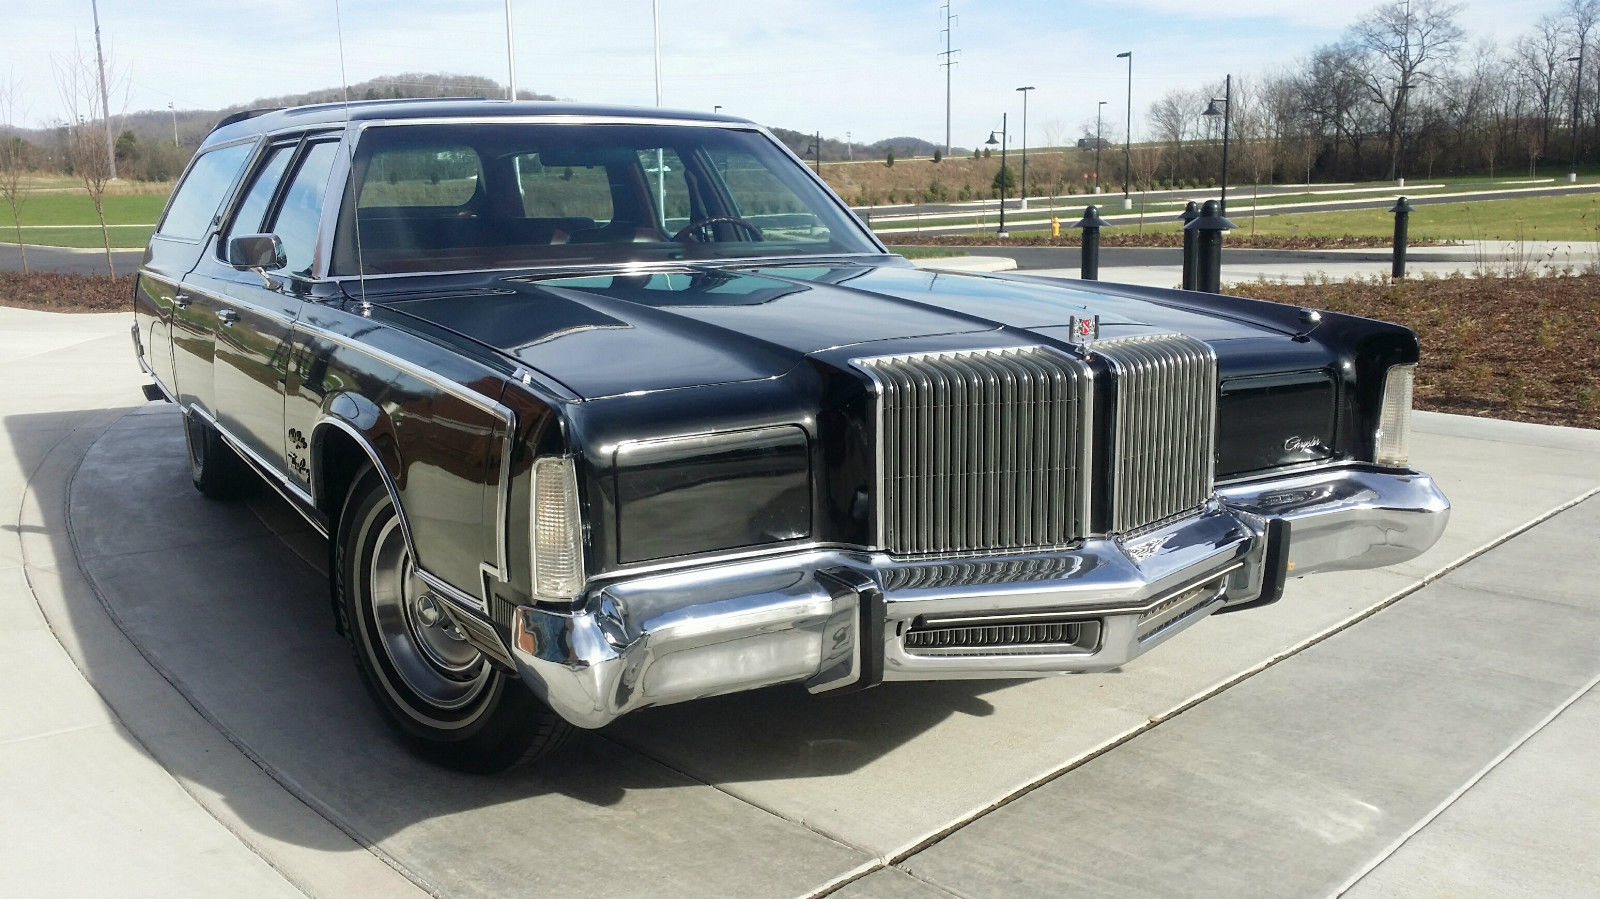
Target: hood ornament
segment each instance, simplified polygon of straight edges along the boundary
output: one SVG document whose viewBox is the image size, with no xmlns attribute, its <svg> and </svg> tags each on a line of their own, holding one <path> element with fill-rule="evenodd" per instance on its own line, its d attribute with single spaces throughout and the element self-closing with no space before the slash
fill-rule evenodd
<svg viewBox="0 0 1600 899">
<path fill-rule="evenodd" d="M 1100 319 L 1098 315 L 1083 317 L 1073 316 L 1069 317 L 1069 341 L 1076 345 L 1086 347 L 1093 342 L 1099 339 L 1100 325 Z"/>
</svg>

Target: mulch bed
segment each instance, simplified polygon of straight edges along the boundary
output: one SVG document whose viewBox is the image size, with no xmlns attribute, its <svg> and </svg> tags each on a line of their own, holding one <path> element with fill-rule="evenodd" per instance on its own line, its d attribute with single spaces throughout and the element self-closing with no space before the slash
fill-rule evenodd
<svg viewBox="0 0 1600 899">
<path fill-rule="evenodd" d="M 1417 331 L 1423 347 L 1415 398 L 1419 408 L 1478 416 L 1600 429 L 1600 273 L 1564 277 L 1452 278 L 1415 280 L 1392 285 L 1373 280 L 1301 285 L 1250 283 L 1229 287 L 1236 294 L 1382 319 L 1403 324 Z M 0 305 L 59 312 L 131 311 L 134 276 L 111 279 L 102 276 L 0 272 Z"/>
<path fill-rule="evenodd" d="M 1304 285 L 1249 283 L 1229 286 L 1230 293 L 1381 319 L 1405 325 L 1418 332 L 1423 354 L 1417 372 L 1415 404 L 1419 408 L 1466 415 L 1600 429 L 1600 273 L 1560 277 L 1450 278 L 1409 281 L 1393 284 L 1354 281 Z"/>
<path fill-rule="evenodd" d="M 33 272 L 27 273 L 0 271 L 0 305 L 46 311 L 70 313 L 132 312 L 135 277 L 130 274 L 113 279 L 105 276 Z"/>
<path fill-rule="evenodd" d="M 1296 250 L 1392 248 L 1392 240 L 1388 238 L 1358 237 L 1283 236 L 1251 235 L 1234 231 L 1225 236 L 1224 246 L 1238 248 Z M 978 235 L 941 235 L 906 233 L 880 234 L 880 239 L 891 245 L 990 247 L 997 249 L 1022 246 L 1079 247 L 1080 241 L 1076 231 L 1054 238 L 1047 236 L 1015 236 L 998 243 Z M 1182 248 L 1182 234 L 1177 232 L 1126 233 L 1121 225 L 1118 229 L 1107 228 L 1101 232 L 1101 245 L 1105 247 L 1141 247 Z M 1410 241 L 1413 246 L 1447 245 L 1445 241 Z"/>
</svg>

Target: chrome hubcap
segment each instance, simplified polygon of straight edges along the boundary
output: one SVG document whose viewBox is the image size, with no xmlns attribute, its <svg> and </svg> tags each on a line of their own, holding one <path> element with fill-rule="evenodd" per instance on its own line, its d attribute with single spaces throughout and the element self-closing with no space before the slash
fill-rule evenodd
<svg viewBox="0 0 1600 899">
<path fill-rule="evenodd" d="M 441 607 L 441 601 L 418 576 L 396 518 L 384 523 L 375 544 L 369 573 L 373 616 L 378 644 L 405 685 L 437 709 L 457 709 L 470 703 L 486 687 L 491 670 L 480 652 L 475 650 Z"/>
</svg>

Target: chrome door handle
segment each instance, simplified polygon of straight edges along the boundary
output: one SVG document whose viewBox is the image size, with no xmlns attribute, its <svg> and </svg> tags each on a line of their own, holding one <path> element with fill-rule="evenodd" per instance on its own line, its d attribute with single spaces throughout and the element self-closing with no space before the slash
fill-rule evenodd
<svg viewBox="0 0 1600 899">
<path fill-rule="evenodd" d="M 239 319 L 239 315 L 236 311 L 229 309 L 222 309 L 217 314 L 219 321 L 225 326 L 235 324 Z"/>
<path fill-rule="evenodd" d="M 172 302 L 175 307 L 180 309 L 189 307 L 194 299 L 190 296 L 181 292 L 176 294 L 172 298 Z"/>
</svg>

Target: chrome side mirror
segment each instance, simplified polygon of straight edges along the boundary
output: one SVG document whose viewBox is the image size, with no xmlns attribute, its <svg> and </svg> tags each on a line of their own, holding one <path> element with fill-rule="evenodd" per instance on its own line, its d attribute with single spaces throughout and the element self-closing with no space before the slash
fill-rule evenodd
<svg viewBox="0 0 1600 899">
<path fill-rule="evenodd" d="M 266 274 L 267 269 L 281 269 L 287 265 L 287 258 L 281 241 L 276 234 L 246 234 L 230 238 L 227 247 L 227 260 L 232 267 L 241 271 L 248 270 L 256 272 L 270 288 L 274 284 Z"/>
</svg>

